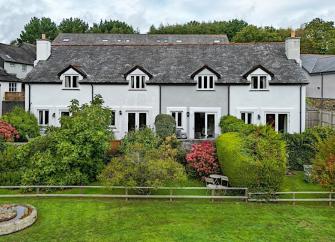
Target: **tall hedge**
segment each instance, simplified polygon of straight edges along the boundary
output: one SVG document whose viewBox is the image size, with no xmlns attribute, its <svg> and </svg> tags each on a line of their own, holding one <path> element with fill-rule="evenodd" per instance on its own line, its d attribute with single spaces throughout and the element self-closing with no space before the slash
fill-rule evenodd
<svg viewBox="0 0 335 242">
<path fill-rule="evenodd" d="M 245 122 L 240 119 L 239 119 L 234 116 L 233 116 L 227 115 L 229 116 L 223 116 L 220 120 L 220 121 L 219 125 L 221 129 L 221 133 L 234 132 L 238 132 L 246 134 L 248 134 L 253 131 L 255 126 L 247 124 L 245 124 Z"/>
<path fill-rule="evenodd" d="M 216 141 L 217 152 L 221 168 L 224 174 L 229 177 L 230 185 L 240 187 L 247 187 L 254 191 L 277 191 L 279 190 L 285 174 L 286 168 L 286 154 L 285 143 L 275 131 L 269 127 L 265 126 L 258 127 L 254 127 L 254 131 L 246 135 L 242 133 L 234 132 L 223 133 Z"/>
<path fill-rule="evenodd" d="M 174 119 L 171 115 L 165 114 L 160 114 L 156 116 L 155 121 L 155 126 L 157 135 L 163 138 L 173 135 L 176 133 L 176 124 Z"/>
</svg>

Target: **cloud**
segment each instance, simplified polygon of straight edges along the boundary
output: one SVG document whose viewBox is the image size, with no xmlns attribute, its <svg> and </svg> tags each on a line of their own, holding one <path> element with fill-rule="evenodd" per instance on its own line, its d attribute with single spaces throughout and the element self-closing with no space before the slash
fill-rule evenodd
<svg viewBox="0 0 335 242">
<path fill-rule="evenodd" d="M 235 18 L 242 19 L 252 24 L 265 26 L 270 25 L 277 27 L 298 27 L 302 24 L 316 17 L 320 17 L 326 20 L 334 20 L 335 12 L 335 6 L 332 0 L 325 0 L 321 1 L 317 0 L 247 0 L 227 0 L 223 1 L 211 0 L 204 1 L 192 0 L 79 0 L 72 0 L 62 1 L 46 0 L 0 0 L 0 42 L 9 42 L 18 37 L 25 24 L 29 22 L 30 18 L 34 16 L 41 17 L 49 17 L 58 23 L 64 18 L 73 17 L 79 17 L 90 23 L 97 22 L 101 19 L 116 19 L 127 22 L 135 28 L 139 28 L 142 33 L 147 32 L 151 24 L 158 26 L 161 23 L 168 24 L 182 23 L 193 20 L 201 21 L 224 20 Z"/>
</svg>

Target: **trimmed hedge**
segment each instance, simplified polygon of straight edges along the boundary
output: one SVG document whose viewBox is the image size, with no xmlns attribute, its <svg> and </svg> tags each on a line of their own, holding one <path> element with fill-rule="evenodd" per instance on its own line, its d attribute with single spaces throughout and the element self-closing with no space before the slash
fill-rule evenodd
<svg viewBox="0 0 335 242">
<path fill-rule="evenodd" d="M 221 133 L 234 132 L 241 132 L 245 134 L 249 134 L 250 133 L 254 130 L 255 126 L 247 124 L 245 124 L 242 120 L 235 117 L 236 116 L 231 116 L 227 115 L 229 116 L 223 116 L 220 120 L 220 121 L 219 125 L 221 129 Z"/>
<path fill-rule="evenodd" d="M 176 132 L 176 124 L 174 119 L 171 115 L 165 114 L 160 114 L 156 116 L 155 120 L 155 124 L 156 134 L 161 137 L 163 138 L 174 135 Z"/>
<path fill-rule="evenodd" d="M 247 187 L 253 191 L 277 191 L 279 190 L 285 174 L 286 168 L 286 154 L 285 143 L 281 138 L 272 128 L 265 126 L 260 126 L 258 127 L 253 127 L 254 131 L 247 135 L 235 132 L 229 132 L 221 135 L 216 142 L 217 152 L 221 168 L 224 174 L 229 177 L 230 185 L 240 187 Z"/>
</svg>

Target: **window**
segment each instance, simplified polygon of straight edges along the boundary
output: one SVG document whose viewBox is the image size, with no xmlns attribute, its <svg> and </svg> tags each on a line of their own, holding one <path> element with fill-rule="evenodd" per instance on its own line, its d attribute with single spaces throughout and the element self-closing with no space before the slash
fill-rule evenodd
<svg viewBox="0 0 335 242">
<path fill-rule="evenodd" d="M 69 117 L 70 116 L 70 112 L 68 111 L 62 111 L 61 113 L 61 117 Z"/>
<path fill-rule="evenodd" d="M 214 76 L 212 75 L 199 75 L 198 78 L 198 90 L 214 90 Z"/>
<path fill-rule="evenodd" d="M 289 132 L 288 131 L 288 114 L 280 113 L 268 113 L 270 114 L 266 114 L 266 124 L 270 126 L 275 130 L 278 132 L 285 133 Z"/>
<path fill-rule="evenodd" d="M 245 123 L 246 124 L 252 124 L 252 120 L 253 114 L 252 112 L 241 112 L 241 121 L 242 119 Z"/>
<path fill-rule="evenodd" d="M 38 111 L 39 117 L 39 125 L 45 125 L 45 126 L 49 124 L 49 110 L 40 110 Z"/>
<path fill-rule="evenodd" d="M 11 82 L 9 84 L 9 92 L 17 92 L 17 83 Z"/>
<path fill-rule="evenodd" d="M 26 72 L 27 68 L 27 66 L 26 65 L 22 65 L 22 72 Z"/>
<path fill-rule="evenodd" d="M 78 88 L 78 83 L 79 77 L 77 76 L 72 76 L 69 75 L 65 76 L 65 78 L 64 87 L 68 89 L 74 89 Z"/>
<path fill-rule="evenodd" d="M 132 75 L 131 77 L 130 84 L 130 88 L 133 89 L 145 89 L 145 76 L 143 75 Z"/>
<path fill-rule="evenodd" d="M 182 126 L 182 112 L 180 111 L 178 112 L 171 112 L 172 117 L 175 119 L 176 123 L 176 127 L 178 128 L 182 128 L 183 124 Z"/>
<path fill-rule="evenodd" d="M 16 65 L 14 63 L 10 63 L 10 67 L 14 67 Z"/>
<path fill-rule="evenodd" d="M 267 88 L 267 77 L 263 75 L 261 76 L 251 76 L 251 88 L 254 90 L 266 90 Z"/>
<path fill-rule="evenodd" d="M 115 127 L 116 125 L 116 116 L 115 118 L 116 112 L 114 111 L 112 111 L 111 120 L 110 126 Z"/>
</svg>

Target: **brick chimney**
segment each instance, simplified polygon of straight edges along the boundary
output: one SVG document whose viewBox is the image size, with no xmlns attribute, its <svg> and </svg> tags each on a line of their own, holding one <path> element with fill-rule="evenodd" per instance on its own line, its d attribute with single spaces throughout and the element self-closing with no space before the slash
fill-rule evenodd
<svg viewBox="0 0 335 242">
<path fill-rule="evenodd" d="M 36 40 L 36 60 L 34 61 L 34 65 L 36 65 L 40 60 L 43 61 L 48 59 L 51 53 L 51 42 L 46 38 L 46 34 L 42 34 L 41 38 L 42 39 Z"/>
<path fill-rule="evenodd" d="M 295 60 L 301 67 L 300 49 L 300 38 L 298 37 L 296 37 L 296 33 L 293 29 L 291 32 L 291 37 L 287 38 L 285 41 L 285 52 L 288 59 L 293 60 Z"/>
</svg>

